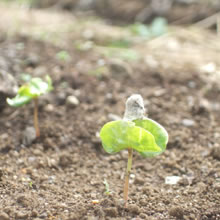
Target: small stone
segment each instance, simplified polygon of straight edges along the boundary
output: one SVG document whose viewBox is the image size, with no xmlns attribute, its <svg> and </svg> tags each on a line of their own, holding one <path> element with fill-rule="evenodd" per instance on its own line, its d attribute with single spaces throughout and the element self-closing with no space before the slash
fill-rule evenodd
<svg viewBox="0 0 220 220">
<path fill-rule="evenodd" d="M 10 219 L 7 213 L 3 212 L 0 212 L 0 220 L 9 220 Z"/>
<path fill-rule="evenodd" d="M 105 208 L 104 211 L 107 217 L 108 216 L 113 217 L 117 217 L 118 213 L 117 209 L 115 207 L 111 207 L 109 208 Z"/>
<path fill-rule="evenodd" d="M 145 182 L 144 178 L 140 177 L 137 177 L 135 180 L 135 184 L 143 185 Z"/>
<path fill-rule="evenodd" d="M 180 207 L 176 206 L 178 207 L 174 206 L 176 207 L 171 207 L 169 211 L 169 215 L 175 217 L 179 219 L 182 219 L 184 214 L 184 210 Z"/>
<path fill-rule="evenodd" d="M 208 63 L 204 65 L 201 67 L 201 71 L 207 73 L 214 73 L 216 70 L 216 64 L 212 62 Z"/>
<path fill-rule="evenodd" d="M 195 123 L 193 120 L 189 119 L 183 119 L 182 122 L 183 125 L 187 127 L 190 127 L 194 125 Z"/>
<path fill-rule="evenodd" d="M 75 107 L 79 105 L 79 100 L 74 96 L 68 96 L 66 100 L 66 105 L 70 107 Z"/>
<path fill-rule="evenodd" d="M 116 205 L 120 207 L 123 207 L 125 205 L 125 201 L 123 199 L 119 199 L 116 201 Z"/>
<path fill-rule="evenodd" d="M 16 93 L 18 90 L 18 85 L 16 80 L 13 76 L 13 75 L 6 72 L 1 69 L 0 76 L 0 82 L 1 80 L 0 89 L 0 110 L 4 108 L 7 104 L 6 99 L 8 97 L 13 97 Z"/>
<path fill-rule="evenodd" d="M 23 219 L 23 220 L 28 218 L 28 213 L 20 211 L 18 211 L 15 215 L 17 220 L 18 219 Z"/>
<path fill-rule="evenodd" d="M 118 75 L 122 75 L 126 76 L 131 74 L 132 72 L 131 68 L 128 64 L 127 66 L 127 63 L 119 59 L 111 59 L 109 65 L 111 72 L 117 77 Z"/>
<path fill-rule="evenodd" d="M 165 179 L 165 184 L 171 185 L 175 185 L 176 184 L 181 180 L 181 177 L 177 176 L 167 176 Z"/>
<path fill-rule="evenodd" d="M 213 188 L 218 192 L 220 192 L 220 183 L 218 182 L 217 182 L 213 184 Z"/>
<path fill-rule="evenodd" d="M 24 132 L 23 135 L 22 143 L 26 146 L 30 145 L 36 138 L 36 132 L 34 128 L 35 127 L 27 127 Z"/>
<path fill-rule="evenodd" d="M 37 217 L 38 213 L 36 210 L 33 210 L 31 213 L 31 217 Z"/>
<path fill-rule="evenodd" d="M 142 213 L 138 216 L 142 219 L 147 219 L 147 215 L 143 213 Z"/>
<path fill-rule="evenodd" d="M 196 84 L 195 81 L 189 81 L 188 83 L 188 87 L 191 88 L 196 88 Z"/>
<path fill-rule="evenodd" d="M 72 159 L 70 155 L 65 154 L 61 154 L 63 155 L 60 155 L 59 161 L 59 165 L 64 168 L 68 166 L 72 163 Z"/>
<path fill-rule="evenodd" d="M 139 214 L 140 213 L 140 209 L 139 206 L 138 206 L 135 204 L 129 204 L 127 207 L 127 208 L 129 211 L 130 212 L 134 214 Z"/>
<path fill-rule="evenodd" d="M 1 168 L 0 170 L 0 181 L 1 181 L 4 174 L 3 170 Z"/>
<path fill-rule="evenodd" d="M 36 161 L 36 157 L 32 156 L 30 157 L 28 157 L 28 162 L 31 163 L 35 162 Z"/>
<path fill-rule="evenodd" d="M 39 63 L 39 57 L 37 55 L 33 54 L 31 54 L 25 61 L 27 66 L 36 67 Z"/>
<path fill-rule="evenodd" d="M 17 202 L 23 206 L 26 207 L 28 207 L 31 203 L 29 199 L 29 197 L 28 199 L 25 195 L 21 195 L 17 198 Z"/>
<path fill-rule="evenodd" d="M 211 152 L 211 155 L 214 159 L 219 160 L 220 160 L 220 147 L 218 146 L 216 147 L 214 147 Z"/>
<path fill-rule="evenodd" d="M 54 110 L 54 106 L 51 104 L 47 104 L 45 107 L 45 111 L 48 112 L 53 112 Z"/>
</svg>

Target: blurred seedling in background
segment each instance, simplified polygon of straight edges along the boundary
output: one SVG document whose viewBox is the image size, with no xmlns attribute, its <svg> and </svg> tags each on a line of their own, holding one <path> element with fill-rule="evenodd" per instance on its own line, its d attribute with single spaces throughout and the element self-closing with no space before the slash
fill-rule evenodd
<svg viewBox="0 0 220 220">
<path fill-rule="evenodd" d="M 127 148 L 128 152 L 128 158 L 127 167 L 125 175 L 124 192 L 124 196 L 125 208 L 128 200 L 129 180 L 132 164 L 132 160 L 133 150 L 138 151 L 142 156 L 147 157 L 153 157 L 158 155 L 165 151 L 168 140 L 168 134 L 166 130 L 158 123 L 148 118 L 144 117 L 145 110 L 142 97 L 136 93 L 127 99 L 126 106 L 125 114 L 123 119 L 106 123 L 102 128 L 100 132 L 100 136 L 104 150 L 109 153 L 116 153 Z"/>
<path fill-rule="evenodd" d="M 15 107 L 19 107 L 24 105 L 28 103 L 32 100 L 34 101 L 34 125 L 36 134 L 36 138 L 40 136 L 40 131 L 38 123 L 38 97 L 42 95 L 49 92 L 53 89 L 52 82 L 51 78 L 47 75 L 45 81 L 40 78 L 29 78 L 28 80 L 28 76 L 25 73 L 23 76 L 26 83 L 20 87 L 15 97 L 11 99 L 12 98 L 7 98 L 7 102 L 10 106 Z"/>
<path fill-rule="evenodd" d="M 71 58 L 71 57 L 67 51 L 63 50 L 61 51 L 56 54 L 56 58 L 61 61 L 68 62 Z"/>
<path fill-rule="evenodd" d="M 109 185 L 106 179 L 104 179 L 103 183 L 105 186 L 105 193 L 106 195 L 110 195 L 111 193 L 109 186 Z"/>
<path fill-rule="evenodd" d="M 141 23 L 136 23 L 130 26 L 129 27 L 130 31 L 135 35 L 149 39 L 156 37 L 158 37 L 168 32 L 168 25 L 166 19 L 161 17 L 156 17 L 150 25 L 146 25 Z"/>
</svg>

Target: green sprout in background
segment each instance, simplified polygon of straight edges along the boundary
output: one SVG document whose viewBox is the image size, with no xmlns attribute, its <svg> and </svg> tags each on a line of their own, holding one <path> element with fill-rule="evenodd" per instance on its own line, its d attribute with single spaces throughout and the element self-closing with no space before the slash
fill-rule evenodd
<svg viewBox="0 0 220 220">
<path fill-rule="evenodd" d="M 61 61 L 68 62 L 71 58 L 71 57 L 67 51 L 63 50 L 61 51 L 56 54 L 56 58 Z"/>
<path fill-rule="evenodd" d="M 135 35 L 149 39 L 156 37 L 158 37 L 168 32 L 168 24 L 166 19 L 161 17 L 158 17 L 154 19 L 150 25 L 146 25 L 141 23 L 136 23 L 129 26 L 130 31 Z"/>
<path fill-rule="evenodd" d="M 38 124 L 38 97 L 52 90 L 53 89 L 52 82 L 51 78 L 47 75 L 46 77 L 46 81 L 44 81 L 40 78 L 32 78 L 26 83 L 20 87 L 15 97 L 11 99 L 9 98 L 7 98 L 7 102 L 10 106 L 14 107 L 18 107 L 23 106 L 23 105 L 28 103 L 32 100 L 34 100 L 34 125 L 36 133 L 36 137 L 38 137 L 40 136 L 40 132 Z"/>
<path fill-rule="evenodd" d="M 100 136 L 104 150 L 109 153 L 116 153 L 127 148 L 128 152 L 128 157 L 127 168 L 125 176 L 124 192 L 124 196 L 125 208 L 128 200 L 129 179 L 131 171 L 133 150 L 138 151 L 142 156 L 147 157 L 151 157 L 156 156 L 160 154 L 165 151 L 168 140 L 168 133 L 161 125 L 154 121 L 148 118 L 144 117 L 145 110 L 142 97 L 138 93 L 128 98 L 126 104 L 126 108 L 123 120 L 119 120 L 106 123 L 102 128 L 100 132 Z"/>
</svg>

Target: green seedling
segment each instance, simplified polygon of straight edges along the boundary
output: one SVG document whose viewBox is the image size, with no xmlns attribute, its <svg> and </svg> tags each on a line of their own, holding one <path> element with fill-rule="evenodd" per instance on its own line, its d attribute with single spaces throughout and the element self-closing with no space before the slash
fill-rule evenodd
<svg viewBox="0 0 220 220">
<path fill-rule="evenodd" d="M 109 185 L 106 179 L 104 179 L 103 183 L 105 186 L 105 193 L 106 195 L 110 195 L 111 193 L 109 186 Z"/>
<path fill-rule="evenodd" d="M 168 32 L 168 27 L 166 19 L 165 19 L 161 17 L 158 17 L 154 19 L 150 25 L 146 25 L 141 23 L 136 23 L 130 26 L 129 27 L 130 31 L 135 35 L 146 38 L 146 39 L 150 39 L 156 37 L 158 37 Z"/>
<path fill-rule="evenodd" d="M 125 175 L 124 192 L 124 196 L 125 208 L 128 200 L 129 180 L 132 164 L 132 160 L 133 150 L 135 150 L 145 157 L 153 157 L 158 155 L 165 151 L 168 140 L 168 134 L 166 130 L 158 123 L 148 118 L 144 117 L 145 110 L 142 97 L 136 93 L 127 99 L 126 106 L 125 114 L 123 119 L 106 123 L 102 128 L 100 132 L 100 136 L 104 150 L 109 153 L 116 153 L 127 148 L 128 152 L 128 158 L 127 167 Z"/>
<path fill-rule="evenodd" d="M 46 81 L 44 81 L 40 78 L 31 78 L 30 80 L 20 87 L 15 97 L 11 99 L 9 98 L 7 98 L 7 102 L 10 106 L 15 107 L 19 107 L 24 105 L 28 103 L 32 100 L 34 100 L 34 125 L 36 133 L 36 137 L 38 137 L 40 136 L 40 132 L 38 124 L 38 97 L 52 90 L 53 89 L 52 82 L 51 78 L 47 75 L 46 77 Z"/>
<path fill-rule="evenodd" d="M 33 182 L 31 180 L 29 183 L 29 188 L 33 188 Z"/>
<path fill-rule="evenodd" d="M 72 58 L 71 57 L 67 51 L 63 50 L 61 51 L 56 54 L 56 58 L 61 61 L 67 62 L 68 61 Z"/>
</svg>

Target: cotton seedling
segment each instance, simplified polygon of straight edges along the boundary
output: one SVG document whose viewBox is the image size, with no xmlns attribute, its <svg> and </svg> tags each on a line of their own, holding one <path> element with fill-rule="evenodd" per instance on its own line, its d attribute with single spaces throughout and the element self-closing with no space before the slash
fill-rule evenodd
<svg viewBox="0 0 220 220">
<path fill-rule="evenodd" d="M 100 136 L 104 150 L 109 153 L 116 153 L 127 148 L 128 152 L 128 158 L 127 167 L 125 175 L 124 192 L 124 198 L 125 208 L 128 200 L 129 180 L 131 171 L 133 150 L 135 150 L 145 157 L 153 157 L 158 155 L 165 151 L 168 140 L 168 134 L 166 130 L 158 123 L 153 120 L 148 118 L 144 116 L 145 110 L 144 106 L 143 99 L 140 94 L 135 94 L 127 99 L 125 113 L 123 119 L 106 123 L 102 128 L 100 132 Z"/>
<path fill-rule="evenodd" d="M 42 95 L 52 90 L 53 89 L 52 82 L 51 78 L 47 75 L 46 77 L 46 81 L 45 81 L 40 78 L 32 78 L 26 83 L 20 87 L 15 97 L 11 99 L 12 98 L 7 98 L 7 102 L 10 106 L 15 107 L 19 107 L 24 105 L 28 103 L 32 100 L 34 101 L 34 125 L 36 133 L 36 137 L 39 137 L 40 135 L 40 131 L 38 123 L 38 98 Z"/>
</svg>

